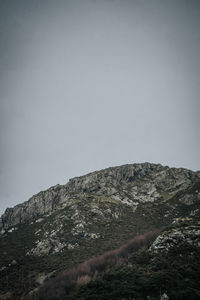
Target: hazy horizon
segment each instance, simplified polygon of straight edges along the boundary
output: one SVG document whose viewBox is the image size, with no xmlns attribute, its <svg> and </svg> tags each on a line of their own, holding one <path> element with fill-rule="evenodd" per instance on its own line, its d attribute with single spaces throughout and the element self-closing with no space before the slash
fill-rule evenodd
<svg viewBox="0 0 200 300">
<path fill-rule="evenodd" d="M 0 216 L 6 208 L 27 201 L 31 196 L 56 184 L 65 184 L 70 178 L 83 175 L 93 171 L 124 164 L 147 162 L 190 169 L 195 171 L 200 169 L 199 113 L 200 109 L 200 2 L 196 0 L 122 0 L 52 0 L 36 1 L 28 0 L 9 1 L 0 0 L 0 121 L 1 161 L 0 184 Z"/>
</svg>

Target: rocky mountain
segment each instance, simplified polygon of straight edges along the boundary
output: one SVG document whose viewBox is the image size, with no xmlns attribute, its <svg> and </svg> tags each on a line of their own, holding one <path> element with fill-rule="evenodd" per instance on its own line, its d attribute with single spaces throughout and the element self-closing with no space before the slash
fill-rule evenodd
<svg viewBox="0 0 200 300">
<path fill-rule="evenodd" d="M 27 201 L 12 208 L 8 208 L 0 219 L 0 274 L 1 278 L 0 289 L 0 299 L 21 299 L 31 291 L 40 287 L 48 278 L 56 276 L 60 272 L 71 268 L 87 260 L 119 247 L 136 236 L 153 230 L 162 228 L 162 232 L 151 246 L 151 255 L 159 255 L 163 250 L 186 243 L 192 247 L 198 248 L 200 244 L 200 225 L 199 221 L 200 213 L 199 207 L 200 199 L 200 173 L 181 168 L 171 168 L 158 164 L 142 163 L 109 168 L 71 179 L 66 185 L 57 185 L 35 195 Z M 89 299 L 84 295 L 85 299 Z"/>
</svg>

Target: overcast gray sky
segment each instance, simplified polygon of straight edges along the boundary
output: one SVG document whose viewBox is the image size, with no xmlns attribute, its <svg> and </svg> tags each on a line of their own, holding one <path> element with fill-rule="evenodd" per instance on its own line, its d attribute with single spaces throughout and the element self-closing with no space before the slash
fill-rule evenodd
<svg viewBox="0 0 200 300">
<path fill-rule="evenodd" d="M 1 144 L 0 163 L 0 214 L 6 208 L 25 201 L 36 193 L 58 183 L 63 184 L 70 178 L 99 169 L 123 164 L 147 161 L 175 167 L 183 167 L 195 170 L 200 169 L 199 113 L 200 109 L 200 1 L 190 0 L 54 0 L 0 0 L 0 140 Z"/>
</svg>

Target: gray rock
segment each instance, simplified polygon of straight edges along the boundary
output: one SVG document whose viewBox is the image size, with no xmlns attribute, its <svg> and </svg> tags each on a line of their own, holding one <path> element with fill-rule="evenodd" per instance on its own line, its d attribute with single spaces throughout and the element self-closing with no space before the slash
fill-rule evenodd
<svg viewBox="0 0 200 300">
<path fill-rule="evenodd" d="M 133 207 L 136 210 L 139 203 L 154 202 L 162 198 L 163 194 L 174 195 L 178 191 L 187 188 L 196 178 L 200 178 L 200 173 L 180 168 L 171 168 L 162 166 L 159 164 L 141 163 L 143 164 L 132 164 L 109 168 L 91 173 L 83 176 L 70 179 L 68 183 L 64 185 L 57 185 L 52 187 L 33 196 L 27 201 L 12 208 L 7 208 L 5 212 L 0 219 L 0 232 L 4 233 L 4 231 L 18 224 L 32 221 L 51 214 L 56 210 L 64 207 L 74 201 L 78 197 L 87 197 L 87 195 L 96 195 L 110 198 L 114 200 Z M 187 205 L 193 204 L 193 198 L 183 198 L 181 201 Z"/>
<path fill-rule="evenodd" d="M 168 251 L 170 247 L 178 246 L 184 243 L 187 243 L 194 246 L 200 247 L 200 225 L 195 225 L 197 226 L 191 226 L 183 227 L 171 230 L 172 231 L 165 232 L 157 237 L 150 249 L 150 251 L 156 252 L 163 251 Z"/>
</svg>

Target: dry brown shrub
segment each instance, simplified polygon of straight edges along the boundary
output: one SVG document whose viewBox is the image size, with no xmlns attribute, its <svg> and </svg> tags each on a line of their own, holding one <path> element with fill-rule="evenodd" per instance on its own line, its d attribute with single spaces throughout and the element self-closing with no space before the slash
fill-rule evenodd
<svg viewBox="0 0 200 300">
<path fill-rule="evenodd" d="M 77 286 L 83 285 L 88 283 L 92 278 L 88 275 L 83 275 L 85 276 L 78 277 L 77 282 L 76 281 Z"/>
</svg>

